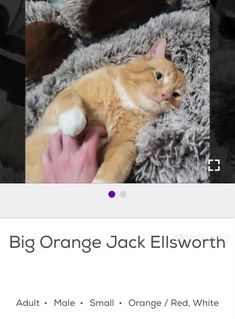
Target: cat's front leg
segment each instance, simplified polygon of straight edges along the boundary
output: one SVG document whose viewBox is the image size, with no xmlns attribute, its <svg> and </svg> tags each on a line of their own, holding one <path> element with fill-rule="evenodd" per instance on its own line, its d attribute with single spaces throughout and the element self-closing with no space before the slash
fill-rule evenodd
<svg viewBox="0 0 235 319">
<path fill-rule="evenodd" d="M 93 183 L 121 183 L 125 182 L 129 175 L 133 166 L 136 156 L 137 152 L 136 147 L 134 142 L 128 142 L 113 143 L 112 142 L 108 144 L 105 151 L 104 160 L 98 171 Z"/>
<path fill-rule="evenodd" d="M 59 129 L 66 135 L 75 136 L 79 135 L 84 129 L 87 123 L 85 110 L 83 106 L 82 101 L 76 89 L 72 88 L 67 88 L 58 94 L 51 104 L 47 107 L 45 118 L 44 116 L 44 121 L 56 119 L 57 124 Z M 44 125 L 48 126 L 48 123 L 44 123 Z"/>
</svg>

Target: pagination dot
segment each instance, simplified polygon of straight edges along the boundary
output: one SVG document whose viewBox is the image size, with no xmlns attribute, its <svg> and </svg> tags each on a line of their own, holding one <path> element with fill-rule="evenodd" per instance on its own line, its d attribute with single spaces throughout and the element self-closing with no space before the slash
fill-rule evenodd
<svg viewBox="0 0 235 319">
<path fill-rule="evenodd" d="M 125 191 L 121 191 L 120 193 L 120 197 L 123 198 L 125 198 L 127 196 L 127 192 Z"/>
<path fill-rule="evenodd" d="M 110 198 L 114 198 L 116 195 L 117 194 L 113 191 L 109 191 L 108 195 Z"/>
</svg>

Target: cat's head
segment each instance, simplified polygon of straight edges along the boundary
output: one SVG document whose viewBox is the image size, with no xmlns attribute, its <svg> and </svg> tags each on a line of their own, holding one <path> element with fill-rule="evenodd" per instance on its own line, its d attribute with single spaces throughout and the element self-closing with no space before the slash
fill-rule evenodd
<svg viewBox="0 0 235 319">
<path fill-rule="evenodd" d="M 181 105 L 183 96 L 186 90 L 186 82 L 184 74 L 174 66 L 172 62 L 165 57 L 166 45 L 166 39 L 160 39 L 153 45 L 146 55 L 137 58 L 131 61 L 128 66 L 129 74 L 128 78 L 130 90 L 132 91 L 131 95 L 135 102 L 140 107 L 148 111 L 160 114 L 167 112 L 174 108 L 178 108 Z"/>
</svg>

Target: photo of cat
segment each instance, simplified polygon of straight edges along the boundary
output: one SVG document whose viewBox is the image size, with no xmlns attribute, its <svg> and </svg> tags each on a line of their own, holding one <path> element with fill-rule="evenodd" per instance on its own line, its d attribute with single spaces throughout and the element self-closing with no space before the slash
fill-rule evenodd
<svg viewBox="0 0 235 319">
<path fill-rule="evenodd" d="M 66 2 L 68 17 L 63 10 L 64 2 L 52 3 L 26 1 L 26 33 L 30 30 L 28 39 L 33 39 L 32 24 L 36 26 L 38 31 L 47 41 L 66 43 L 66 31 L 74 41 L 74 48 L 71 53 L 58 50 L 51 54 L 63 54 L 62 64 L 59 63 L 46 71 L 44 62 L 48 55 L 44 53 L 42 60 L 33 51 L 31 40 L 26 41 L 26 62 L 35 60 L 41 78 L 36 79 L 28 67 L 26 101 L 26 182 L 35 183 L 46 183 L 42 159 L 52 137 L 61 134 L 59 144 L 63 142 L 63 135 L 75 139 L 78 144 L 88 125 L 105 127 L 107 138 L 102 144 L 97 171 L 91 183 L 121 183 L 125 182 L 148 183 L 208 182 L 209 178 L 207 163 L 209 154 L 209 1 L 184 1 L 180 4 L 176 1 L 166 1 L 166 6 L 157 12 L 151 9 L 140 18 L 140 11 L 131 25 L 123 24 L 121 18 L 116 19 L 115 30 L 109 31 L 98 31 L 87 17 L 99 1 L 91 1 L 85 4 L 81 1 L 70 0 Z M 133 11 L 119 8 L 119 14 L 123 16 Z M 50 23 L 54 29 L 52 36 L 46 30 Z M 64 32 L 57 32 L 57 24 L 64 27 Z M 102 8 L 110 10 L 109 6 L 102 0 Z M 78 14 L 82 3 L 87 10 L 80 11 L 84 16 Z M 126 6 L 134 7 L 132 1 L 127 1 Z M 110 19 L 109 30 L 113 28 Z M 55 17 L 55 11 L 59 20 L 50 17 Z M 99 14 L 99 5 L 95 14 Z M 140 7 L 144 3 L 139 1 Z M 54 46 L 50 44 L 51 51 Z"/>
<path fill-rule="evenodd" d="M 49 104 L 37 127 L 26 140 L 26 181 L 31 182 L 43 182 L 43 175 L 41 169 L 41 155 L 46 146 L 50 134 L 60 130 L 66 135 L 77 136 L 85 129 L 87 122 L 104 126 L 107 131 L 107 142 L 105 146 L 102 163 L 93 182 L 108 183 L 122 183 L 128 178 L 136 157 L 137 152 L 135 142 L 139 129 L 147 122 L 181 105 L 183 96 L 186 90 L 186 81 L 183 73 L 176 69 L 170 61 L 165 58 L 166 39 L 159 39 L 152 47 L 146 55 L 138 57 L 123 65 L 107 67 L 88 74 L 64 90 Z"/>
</svg>

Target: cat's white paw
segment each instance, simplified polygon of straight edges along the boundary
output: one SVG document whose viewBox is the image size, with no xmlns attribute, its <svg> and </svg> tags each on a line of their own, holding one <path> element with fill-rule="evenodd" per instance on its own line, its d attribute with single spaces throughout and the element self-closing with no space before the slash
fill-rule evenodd
<svg viewBox="0 0 235 319">
<path fill-rule="evenodd" d="M 72 108 L 72 109 L 66 112 L 62 113 L 59 117 L 59 127 L 65 135 L 76 136 L 80 134 L 84 129 L 87 123 L 85 114 L 83 110 L 79 108 Z"/>
</svg>

